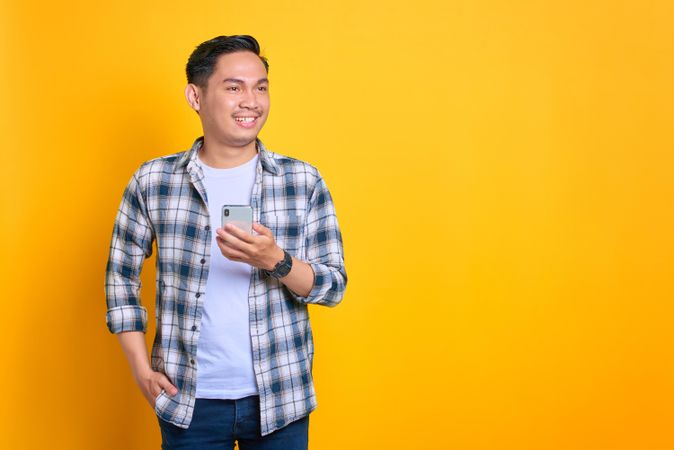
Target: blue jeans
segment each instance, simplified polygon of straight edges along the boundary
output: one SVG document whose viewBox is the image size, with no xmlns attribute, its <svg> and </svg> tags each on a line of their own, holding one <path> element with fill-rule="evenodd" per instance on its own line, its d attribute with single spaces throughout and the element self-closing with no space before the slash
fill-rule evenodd
<svg viewBox="0 0 674 450">
<path fill-rule="evenodd" d="M 240 450 L 308 450 L 308 437 L 309 415 L 297 420 L 263 437 L 261 435 L 259 401 L 258 394 L 239 399 L 231 400 L 196 398 L 192 421 L 187 429 L 178 427 L 157 417 L 161 431 L 163 450 L 191 449 L 208 450 L 214 449 L 223 450 L 232 450 L 236 439 Z"/>
</svg>

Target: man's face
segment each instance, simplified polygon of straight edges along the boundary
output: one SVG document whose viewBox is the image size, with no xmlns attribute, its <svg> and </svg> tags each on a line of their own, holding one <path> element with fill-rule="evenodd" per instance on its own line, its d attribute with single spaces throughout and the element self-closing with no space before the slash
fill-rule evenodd
<svg viewBox="0 0 674 450">
<path fill-rule="evenodd" d="M 208 80 L 208 85 L 206 91 L 200 90 L 201 94 L 199 114 L 204 128 L 204 133 L 212 136 L 218 141 L 226 145 L 234 147 L 244 146 L 255 140 L 267 119 L 270 103 L 268 88 L 267 72 L 261 60 L 256 54 L 246 51 L 240 51 L 219 56 L 214 71 Z"/>
</svg>

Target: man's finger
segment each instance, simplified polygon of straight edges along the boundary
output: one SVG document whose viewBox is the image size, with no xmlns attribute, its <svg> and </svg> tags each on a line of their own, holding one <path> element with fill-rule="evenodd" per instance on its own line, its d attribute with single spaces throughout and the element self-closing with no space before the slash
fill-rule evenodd
<svg viewBox="0 0 674 450">
<path fill-rule="evenodd" d="M 253 225 L 253 229 L 260 234 L 263 234 L 269 237 L 273 237 L 273 235 L 272 230 L 265 226 L 260 223 L 254 222 Z"/>
<path fill-rule="evenodd" d="M 237 249 L 230 243 L 226 243 L 222 237 L 218 236 L 218 238 L 216 238 L 216 242 L 221 251 L 225 257 L 232 260 L 237 259 L 244 259 L 247 255 Z"/>
<path fill-rule="evenodd" d="M 229 233 L 235 236 L 241 240 L 247 243 L 253 243 L 254 241 L 253 236 L 235 225 L 230 223 L 227 223 L 224 228 L 225 232 Z"/>
<path fill-rule="evenodd" d="M 248 246 L 252 244 L 243 239 L 242 239 L 232 232 L 228 230 L 222 228 L 218 228 L 217 231 L 218 236 L 229 246 L 241 251 L 246 251 Z M 245 235 L 247 235 L 247 233 L 240 231 Z M 249 236 L 252 238 L 252 236 L 248 235 Z"/>
</svg>

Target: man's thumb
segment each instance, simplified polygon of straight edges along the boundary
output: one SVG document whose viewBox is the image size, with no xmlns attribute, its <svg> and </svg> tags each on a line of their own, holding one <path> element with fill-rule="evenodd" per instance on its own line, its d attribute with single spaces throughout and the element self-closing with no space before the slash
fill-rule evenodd
<svg viewBox="0 0 674 450">
<path fill-rule="evenodd" d="M 177 394 L 178 391 L 176 387 L 172 385 L 169 381 L 163 381 L 161 384 L 162 386 L 168 394 L 172 396 L 176 394 Z"/>
</svg>

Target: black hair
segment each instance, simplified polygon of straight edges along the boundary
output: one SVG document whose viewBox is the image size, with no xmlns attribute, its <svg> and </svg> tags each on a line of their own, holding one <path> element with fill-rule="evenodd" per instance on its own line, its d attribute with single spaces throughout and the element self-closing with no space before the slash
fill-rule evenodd
<svg viewBox="0 0 674 450">
<path fill-rule="evenodd" d="M 264 65 L 267 72 L 269 71 L 269 65 L 267 59 L 260 55 L 260 47 L 257 41 L 254 37 L 247 35 L 234 35 L 232 36 L 218 36 L 202 43 L 197 46 L 190 56 L 186 66 L 187 82 L 195 84 L 204 89 L 206 88 L 208 79 L 213 72 L 219 56 L 223 54 L 231 53 L 241 51 L 249 51 L 257 55 L 261 60 Z"/>
</svg>

